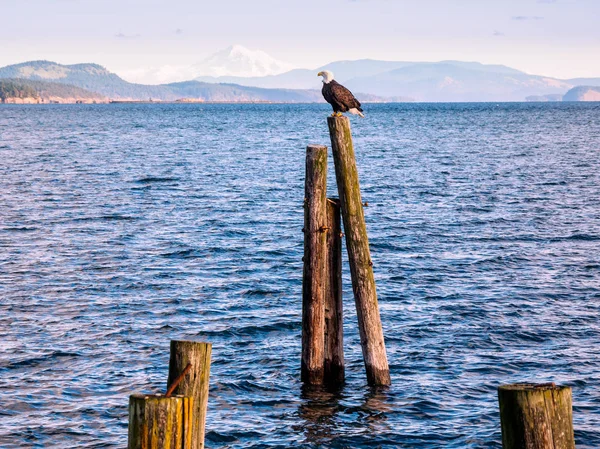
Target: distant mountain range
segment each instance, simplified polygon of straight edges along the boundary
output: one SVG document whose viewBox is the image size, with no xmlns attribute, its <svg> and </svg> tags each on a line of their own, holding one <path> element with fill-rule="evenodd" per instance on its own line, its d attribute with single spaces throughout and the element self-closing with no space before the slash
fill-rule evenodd
<svg viewBox="0 0 600 449">
<path fill-rule="evenodd" d="M 593 101 L 600 102 L 600 87 L 594 86 L 579 86 L 572 89 L 565 94 L 562 101 Z"/>
<path fill-rule="evenodd" d="M 312 70 L 296 69 L 277 75 L 257 77 L 241 77 L 227 76 L 221 77 L 199 76 L 196 80 L 213 83 L 231 83 L 269 88 L 308 88 L 315 85 L 316 73 L 322 70 L 331 70 L 337 79 L 354 92 L 366 92 L 382 97 L 410 97 L 417 101 L 434 102 L 509 101 L 523 101 L 530 96 L 563 95 L 572 88 L 582 84 L 600 86 L 600 78 L 563 80 L 550 77 L 532 75 L 503 65 L 486 65 L 475 62 L 445 61 L 432 63 L 418 62 L 394 62 L 371 60 L 334 62 Z"/>
<path fill-rule="evenodd" d="M 319 89 L 272 89 L 231 84 L 219 84 L 196 81 L 190 81 L 158 85 L 146 85 L 130 83 L 96 64 L 63 65 L 48 61 L 33 61 L 0 68 L 0 79 L 13 79 L 35 81 L 39 83 L 56 83 L 83 89 L 100 97 L 123 101 L 200 101 L 223 102 L 287 102 L 291 103 L 324 102 Z M 389 99 L 363 93 L 360 98 L 365 101 L 389 101 Z M 46 85 L 46 92 L 53 86 Z M 392 100 L 401 101 L 406 99 L 398 98 Z"/>
<path fill-rule="evenodd" d="M 100 97 L 116 100 L 192 101 L 253 102 L 323 102 L 320 92 L 321 82 L 316 73 L 322 70 L 332 70 L 338 81 L 350 88 L 361 101 L 425 101 L 430 102 L 501 101 L 558 101 L 572 89 L 582 85 L 589 86 L 586 94 L 570 94 L 567 98 L 592 99 L 594 86 L 600 86 L 600 78 L 578 79 L 560 79 L 529 74 L 503 65 L 487 65 L 475 62 L 446 61 L 438 62 L 415 62 L 364 60 L 335 62 L 313 69 L 294 69 L 279 73 L 288 67 L 263 52 L 247 50 L 239 46 L 232 46 L 182 70 L 179 76 L 195 76 L 194 80 L 155 85 L 131 83 L 97 64 L 63 65 L 47 61 L 32 61 L 0 68 L 0 79 L 19 79 L 64 84 L 80 88 Z M 248 75 L 256 74 L 261 76 L 239 76 L 239 74 Z"/>
</svg>

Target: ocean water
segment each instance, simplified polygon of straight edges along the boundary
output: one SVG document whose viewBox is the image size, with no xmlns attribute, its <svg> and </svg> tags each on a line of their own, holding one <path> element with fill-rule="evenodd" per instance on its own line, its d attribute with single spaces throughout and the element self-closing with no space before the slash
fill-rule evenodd
<svg viewBox="0 0 600 449">
<path fill-rule="evenodd" d="M 163 392 L 166 386 L 170 339 L 197 339 L 214 343 L 206 442 L 208 448 L 501 448 L 496 388 L 499 384 L 524 381 L 565 383 L 573 387 L 575 439 L 580 449 L 600 446 L 600 104 L 367 104 L 366 119 L 352 122 L 369 234 L 393 385 L 385 390 L 366 386 L 348 270 L 344 271 L 346 386 L 337 393 L 304 390 L 299 382 L 304 161 L 306 144 L 329 144 L 324 105 L 144 105 L 0 106 L 0 448 L 121 448 L 126 446 L 128 396 L 135 392 Z M 331 157 L 329 193 L 336 195 Z"/>
</svg>

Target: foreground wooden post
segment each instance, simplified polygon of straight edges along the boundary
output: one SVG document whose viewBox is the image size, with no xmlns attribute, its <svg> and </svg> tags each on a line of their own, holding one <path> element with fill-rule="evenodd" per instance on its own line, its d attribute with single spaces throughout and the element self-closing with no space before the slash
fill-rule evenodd
<svg viewBox="0 0 600 449">
<path fill-rule="evenodd" d="M 558 386 L 551 384 L 515 384 L 499 386 L 498 392 L 503 444 L 503 449 L 575 449 L 572 421 L 572 399 L 570 387 Z"/>
<path fill-rule="evenodd" d="M 330 133 L 335 170 L 350 266 L 353 290 L 356 305 L 363 356 L 367 374 L 367 380 L 370 385 L 390 385 L 391 382 L 382 326 L 379 311 L 374 277 L 358 177 L 349 121 L 348 117 L 328 117 L 328 124 Z"/>
<path fill-rule="evenodd" d="M 327 216 L 326 225 L 327 229 L 326 245 L 325 282 L 325 340 L 324 383 L 330 386 L 339 386 L 344 383 L 345 376 L 343 346 L 343 312 L 342 289 L 342 241 L 340 207 L 340 202 L 336 199 L 327 199 Z"/>
<path fill-rule="evenodd" d="M 304 258 L 302 301 L 302 341 L 301 380 L 308 384 L 322 384 L 324 377 L 324 354 L 325 286 L 326 228 L 326 188 L 327 166 L 327 147 L 318 145 L 309 145 L 306 151 L 306 162 L 304 240 Z"/>
<path fill-rule="evenodd" d="M 209 380 L 212 345 L 208 343 L 189 341 L 171 341 L 170 350 L 169 372 L 167 388 L 186 370 L 188 364 L 192 364 L 188 374 L 184 376 L 173 392 L 174 394 L 193 398 L 193 442 L 191 449 L 204 449 L 205 424 L 209 387 Z"/>
<path fill-rule="evenodd" d="M 176 396 L 166 397 L 162 395 L 150 395 L 136 394 L 130 396 L 129 409 L 129 420 L 128 449 L 194 449 L 193 442 L 193 409 L 194 399 L 190 397 Z"/>
</svg>

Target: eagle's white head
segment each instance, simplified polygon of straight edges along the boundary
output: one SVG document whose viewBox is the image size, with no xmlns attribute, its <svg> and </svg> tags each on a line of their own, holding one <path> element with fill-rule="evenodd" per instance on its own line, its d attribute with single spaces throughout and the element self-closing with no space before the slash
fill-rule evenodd
<svg viewBox="0 0 600 449">
<path fill-rule="evenodd" d="M 334 78 L 333 72 L 325 70 L 327 71 L 322 71 L 317 74 L 317 76 L 322 76 L 323 78 L 323 83 L 326 84 L 330 83 Z"/>
</svg>

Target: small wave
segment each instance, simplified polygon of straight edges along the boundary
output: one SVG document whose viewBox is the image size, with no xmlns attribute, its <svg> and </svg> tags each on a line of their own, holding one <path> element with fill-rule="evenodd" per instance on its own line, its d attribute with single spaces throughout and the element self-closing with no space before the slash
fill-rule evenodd
<svg viewBox="0 0 600 449">
<path fill-rule="evenodd" d="M 152 183 L 160 183 L 175 182 L 180 180 L 180 178 L 174 177 L 145 177 L 134 181 L 137 183 L 141 183 L 145 184 Z"/>
<path fill-rule="evenodd" d="M 231 443 L 235 442 L 239 439 L 238 438 L 234 436 L 221 433 L 214 431 L 208 431 L 206 434 L 206 439 L 211 442 L 214 443 Z"/>
<path fill-rule="evenodd" d="M 599 241 L 600 239 L 600 235 L 594 235 L 588 234 L 576 233 L 569 236 L 563 237 L 559 237 L 548 239 L 553 242 L 566 241 Z"/>
<path fill-rule="evenodd" d="M 161 254 L 161 257 L 172 259 L 187 259 L 204 258 L 208 258 L 207 254 L 202 253 L 195 249 L 186 249 L 184 250 L 180 250 Z"/>
<path fill-rule="evenodd" d="M 239 381 L 228 382 L 226 381 L 220 382 L 220 387 L 226 388 L 243 393 L 260 391 L 265 392 L 273 392 L 278 390 L 267 385 L 256 382 L 248 380 L 241 380 Z M 282 402 L 287 403 L 288 401 L 278 399 L 273 401 L 274 403 L 278 403 Z"/>
<path fill-rule="evenodd" d="M 260 296 L 262 297 L 276 295 L 281 294 L 281 291 L 276 290 L 258 289 L 250 289 L 243 292 L 242 291 L 242 295 L 247 297 Z"/>
<path fill-rule="evenodd" d="M 99 221 L 125 221 L 134 220 L 138 219 L 135 217 L 124 215 L 114 214 L 109 215 L 105 215 L 93 217 L 85 217 L 75 218 L 70 221 L 76 222 Z"/>
<path fill-rule="evenodd" d="M 205 338 L 208 336 L 218 337 L 233 336 L 237 337 L 244 336 L 257 336 L 266 333 L 277 332 L 281 332 L 293 330 L 298 330 L 300 326 L 300 323 L 295 321 L 288 321 L 282 322 L 261 325 L 253 325 L 237 327 L 233 328 L 229 326 L 227 329 L 208 331 L 203 331 L 198 334 Z"/>
<path fill-rule="evenodd" d="M 8 227 L 2 228 L 2 231 L 13 232 L 21 232 L 36 231 L 39 229 L 36 227 L 31 227 L 24 226 L 20 227 Z"/>
<path fill-rule="evenodd" d="M 546 182 L 536 184 L 539 186 L 560 186 L 567 185 L 567 182 L 565 181 L 555 181 L 553 182 Z"/>
<path fill-rule="evenodd" d="M 18 361 L 9 363 L 4 367 L 10 370 L 25 367 L 30 367 L 39 365 L 45 362 L 50 361 L 55 359 L 67 357 L 67 358 L 80 357 L 81 354 L 73 352 L 55 351 L 46 355 L 35 357 Z"/>
</svg>

